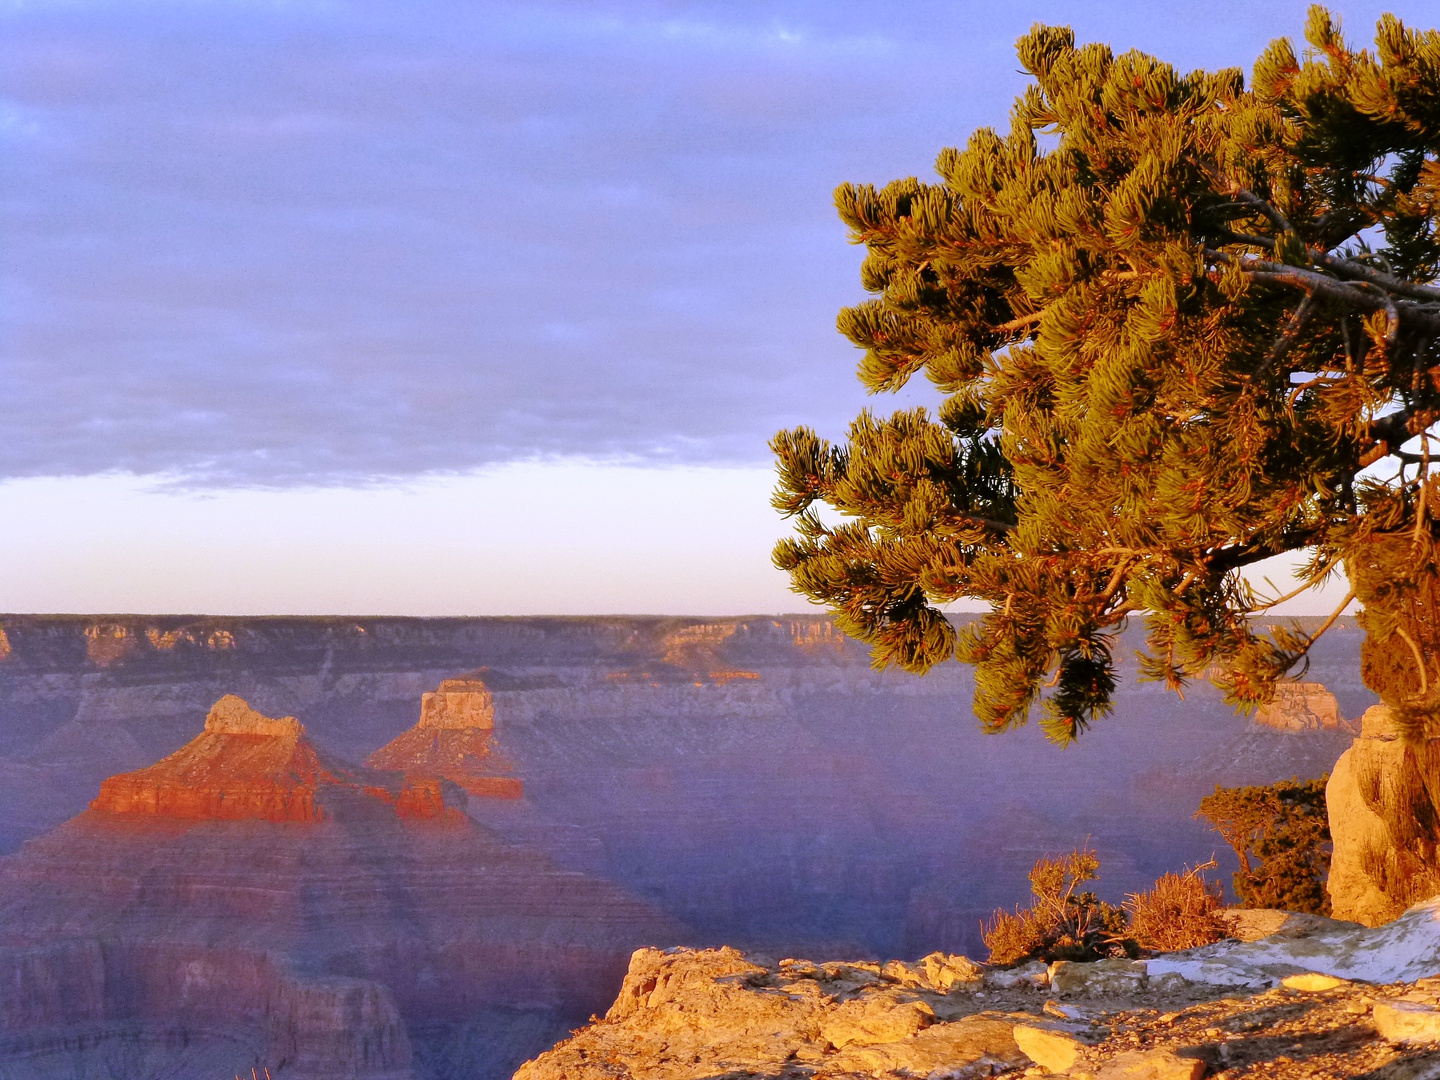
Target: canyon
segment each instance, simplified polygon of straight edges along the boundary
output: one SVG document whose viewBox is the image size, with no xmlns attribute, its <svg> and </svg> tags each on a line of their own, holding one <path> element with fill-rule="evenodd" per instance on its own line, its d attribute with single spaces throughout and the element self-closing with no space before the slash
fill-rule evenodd
<svg viewBox="0 0 1440 1080">
<path fill-rule="evenodd" d="M 1375 702 L 1358 680 L 1358 630 L 1345 620 L 1317 645 L 1309 676 L 1333 693 L 1336 709 L 1285 727 L 1237 717 L 1208 686 L 1189 687 L 1185 701 L 1126 675 L 1113 715 L 1065 751 L 1045 743 L 1033 728 L 994 738 L 974 730 L 968 669 L 951 664 L 923 678 L 871 669 L 867 651 L 823 618 L 315 619 L 0 616 L 0 849 L 9 851 L 2 925 L 24 926 L 58 952 L 42 962 L 16 937 L 4 946 L 11 970 L 45 970 L 93 989 L 150 964 L 148 1003 L 100 1001 L 93 1016 L 131 1076 L 158 1075 L 166 1038 L 207 1061 L 258 1060 L 286 1045 L 291 1076 L 316 1075 L 324 1055 L 378 1075 L 499 1076 L 614 999 L 630 948 L 645 945 L 733 946 L 780 955 L 886 959 L 942 951 L 980 955 L 979 919 L 1027 898 L 1026 873 L 1037 855 L 1091 843 L 1102 858 L 1100 891 L 1115 900 L 1181 864 L 1228 853 L 1191 815 L 1214 784 L 1260 783 L 1327 772 L 1353 736 L 1343 722 Z M 231 694 L 302 731 L 328 795 L 316 802 L 262 793 L 233 821 L 202 796 L 189 825 L 147 814 L 146 771 L 196 738 L 212 705 Z M 445 984 L 427 949 L 455 939 L 440 901 L 451 887 L 506 899 L 518 922 L 492 921 L 458 983 Z M 556 881 L 595 895 L 591 930 L 571 907 L 574 968 L 542 950 L 499 955 L 503 942 L 540 941 Z M 200 911 L 161 951 L 135 952 L 136 935 L 88 895 L 147 897 L 128 913 Z M 206 994 L 272 1003 L 263 1025 L 205 1045 Z M 0 1048 L 0 1076 L 38 1075 L 47 1037 L 58 1047 L 76 1036 L 34 1025 L 30 1043 Z M 196 1011 L 167 1021 L 154 1003 L 169 1000 L 200 961 L 219 965 L 208 992 L 189 991 Z M 280 917 L 270 874 L 304 902 Z M 440 928 L 413 935 L 401 956 L 394 927 L 427 923 Z M 323 831 L 322 859 L 306 841 L 259 838 Z M 376 769 L 417 778 L 386 787 L 366 779 Z M 584 972 L 561 1001 L 553 972 Z M 210 730 L 201 737 L 253 739 L 254 732 Z M 171 868 L 138 882 L 135 865 Z M 630 935 L 604 934 L 609 911 Z M 352 1018 L 308 1027 L 297 1016 Z M 325 933 L 362 913 L 357 930 Z M 265 738 L 300 738 L 286 723 Z"/>
<path fill-rule="evenodd" d="M 230 695 L 211 708 L 202 733 L 155 765 L 106 779 L 89 809 L 0 862 L 0 1012 L 12 1074 L 99 1073 L 140 1076 L 125 1057 L 143 1046 L 159 1075 L 203 1065 L 232 1074 L 262 1067 L 278 1077 L 414 1080 L 419 1075 L 483 1075 L 507 1068 L 517 1027 L 542 1043 L 600 1006 L 636 946 L 680 940 L 685 929 L 656 908 L 597 878 L 560 868 L 542 854 L 508 845 L 463 813 L 468 793 L 433 777 L 351 767 L 314 744 L 298 719 L 266 717 Z M 165 1053 L 177 1041 L 185 1053 Z"/>
</svg>

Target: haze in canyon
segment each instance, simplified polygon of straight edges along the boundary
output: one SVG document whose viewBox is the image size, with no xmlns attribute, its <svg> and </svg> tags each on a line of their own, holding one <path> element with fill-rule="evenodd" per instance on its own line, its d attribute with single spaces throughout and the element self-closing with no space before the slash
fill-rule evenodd
<svg viewBox="0 0 1440 1080">
<path fill-rule="evenodd" d="M 613 999 L 632 947 L 726 944 L 775 956 L 911 958 L 939 949 L 983 956 L 978 922 L 993 909 L 1026 899 L 1026 873 L 1037 855 L 1092 843 L 1101 857 L 1100 892 L 1115 901 L 1166 871 L 1229 852 L 1191 815 L 1213 786 L 1322 774 L 1351 739 L 1346 723 L 1374 700 L 1358 681 L 1358 630 L 1347 619 L 1318 644 L 1310 676 L 1334 690 L 1340 715 L 1305 714 L 1286 731 L 1234 715 L 1208 686 L 1193 687 L 1183 701 L 1126 673 L 1114 716 L 1063 752 L 1029 729 L 997 738 L 979 734 L 969 713 L 969 669 L 953 663 L 923 678 L 871 669 L 868 652 L 822 618 L 274 619 L 0 616 L 0 837 L 0 929 L 10 965 L 49 985 L 101 986 L 87 1013 L 51 999 L 9 1002 L 0 1076 L 105 1075 L 164 1076 L 183 1066 L 234 1071 L 280 1063 L 276 1076 L 502 1077 Z M 262 753 L 304 762 L 301 794 L 262 792 L 238 810 L 232 791 Z M 122 972 L 151 996 L 105 997 L 103 972 Z M 157 774 L 191 791 L 175 806 L 156 802 Z M 267 736 L 225 727 L 252 707 Z M 205 794 L 227 769 L 229 810 Z M 237 1023 L 239 1000 L 266 1022 Z"/>
</svg>

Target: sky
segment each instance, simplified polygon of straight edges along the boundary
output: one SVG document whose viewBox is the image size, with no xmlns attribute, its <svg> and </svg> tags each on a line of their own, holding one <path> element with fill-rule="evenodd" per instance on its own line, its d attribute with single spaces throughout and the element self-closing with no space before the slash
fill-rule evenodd
<svg viewBox="0 0 1440 1080">
<path fill-rule="evenodd" d="M 1073 25 L 1079 38 L 1156 53 L 1181 68 L 1248 66 L 1271 37 L 1300 34 L 1304 2 L 793 2 L 333 2 L 297 0 L 0 0 L 0 611 L 270 614 L 763 613 L 806 609 L 768 558 L 785 525 L 770 508 L 769 436 L 800 423 L 836 438 L 863 406 L 886 410 L 931 400 L 922 386 L 893 401 L 869 401 L 854 377 L 856 352 L 833 328 L 837 309 L 860 299 L 859 260 L 830 204 L 836 184 L 930 175 L 936 153 L 984 124 L 1002 126 L 1023 83 L 1012 45 L 1035 21 Z M 1422 26 L 1436 22 L 1429 2 L 1336 5 L 1353 40 L 1367 40 L 1382 9 Z M 1324 596 L 1299 600 L 1299 610 L 1329 610 Z"/>
</svg>

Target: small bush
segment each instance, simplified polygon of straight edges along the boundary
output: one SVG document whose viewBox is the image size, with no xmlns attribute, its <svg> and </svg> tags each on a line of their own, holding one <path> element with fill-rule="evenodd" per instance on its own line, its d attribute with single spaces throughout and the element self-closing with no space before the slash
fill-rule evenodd
<svg viewBox="0 0 1440 1080">
<path fill-rule="evenodd" d="M 1158 879 L 1150 891 L 1128 895 L 1123 907 L 1130 917 L 1130 934 L 1138 947 L 1148 951 L 1167 952 L 1198 947 L 1220 940 L 1226 935 L 1216 916 L 1223 904 L 1221 883 L 1208 881 L 1202 874 L 1218 865 L 1212 860 L 1180 874 L 1167 873 Z"/>
<path fill-rule="evenodd" d="M 1029 909 L 1018 909 L 1013 913 L 997 910 L 982 926 L 982 938 L 990 951 L 989 962 L 1005 966 L 1029 959 L 1060 960 L 1092 960 L 1126 954 L 1126 912 L 1097 899 L 1092 892 L 1077 893 L 1078 886 L 1097 877 L 1099 861 L 1093 850 L 1086 848 L 1055 859 L 1043 857 L 1036 862 L 1029 876 L 1034 901 Z"/>
<path fill-rule="evenodd" d="M 1047 946 L 1047 937 L 1044 929 L 1032 909 L 1017 909 L 1013 914 L 998 908 L 989 920 L 983 925 L 982 932 L 983 941 L 989 950 L 989 962 L 998 965 L 1010 965 L 1041 954 Z"/>
</svg>

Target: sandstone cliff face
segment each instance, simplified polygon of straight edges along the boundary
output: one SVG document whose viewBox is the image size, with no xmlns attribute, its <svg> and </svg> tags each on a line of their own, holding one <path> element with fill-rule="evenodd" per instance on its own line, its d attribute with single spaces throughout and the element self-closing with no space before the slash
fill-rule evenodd
<svg viewBox="0 0 1440 1080">
<path fill-rule="evenodd" d="M 1325 792 L 1334 848 L 1328 884 L 1334 916 L 1374 927 L 1397 917 L 1412 904 L 1440 893 L 1440 861 L 1437 857 L 1440 824 L 1440 739 L 1428 739 L 1415 746 L 1401 739 L 1390 710 L 1383 705 L 1371 707 L 1363 716 L 1361 734 L 1337 762 Z"/>
<path fill-rule="evenodd" d="M 454 729 L 462 730 L 475 729 L 490 730 L 494 728 L 494 709 L 493 698 L 482 678 L 472 676 L 443 681 L 436 691 L 423 694 L 419 726 L 423 728 Z"/>
<path fill-rule="evenodd" d="M 240 1058 L 225 1076 L 262 1064 L 278 1077 L 361 1077 L 379 1080 L 435 1076 L 434 1049 L 459 1031 L 477 1048 L 450 1064 L 484 1076 L 486 1032 L 472 1030 L 478 1019 L 501 1007 L 572 1022 L 609 1001 L 634 946 L 677 941 L 684 929 L 649 905 L 598 879 L 559 868 L 542 854 L 509 846 L 453 806 L 465 793 L 441 781 L 412 781 L 347 765 L 312 744 L 295 720 L 262 717 L 237 699 L 221 701 L 198 738 L 155 766 L 108 782 L 90 810 L 0 861 L 0 1018 L 14 1054 L 89 1054 L 115 1042 L 117 1024 L 141 1025 L 129 1035 L 157 1055 L 167 1039 L 224 1035 Z M 429 1050 L 412 1055 L 411 1027 L 425 1034 Z M 60 1048 L 44 1049 L 56 1031 L 67 1033 Z"/>
<path fill-rule="evenodd" d="M 305 737 L 303 726 L 293 717 L 270 718 L 254 710 L 239 696 L 225 695 L 209 712 L 201 735 L 155 765 L 105 779 L 91 809 L 109 814 L 142 814 L 166 818 L 216 820 L 257 818 L 272 821 L 320 822 L 332 813 L 324 804 L 344 792 L 359 792 L 364 784 L 354 771 L 320 753 Z"/>
</svg>

